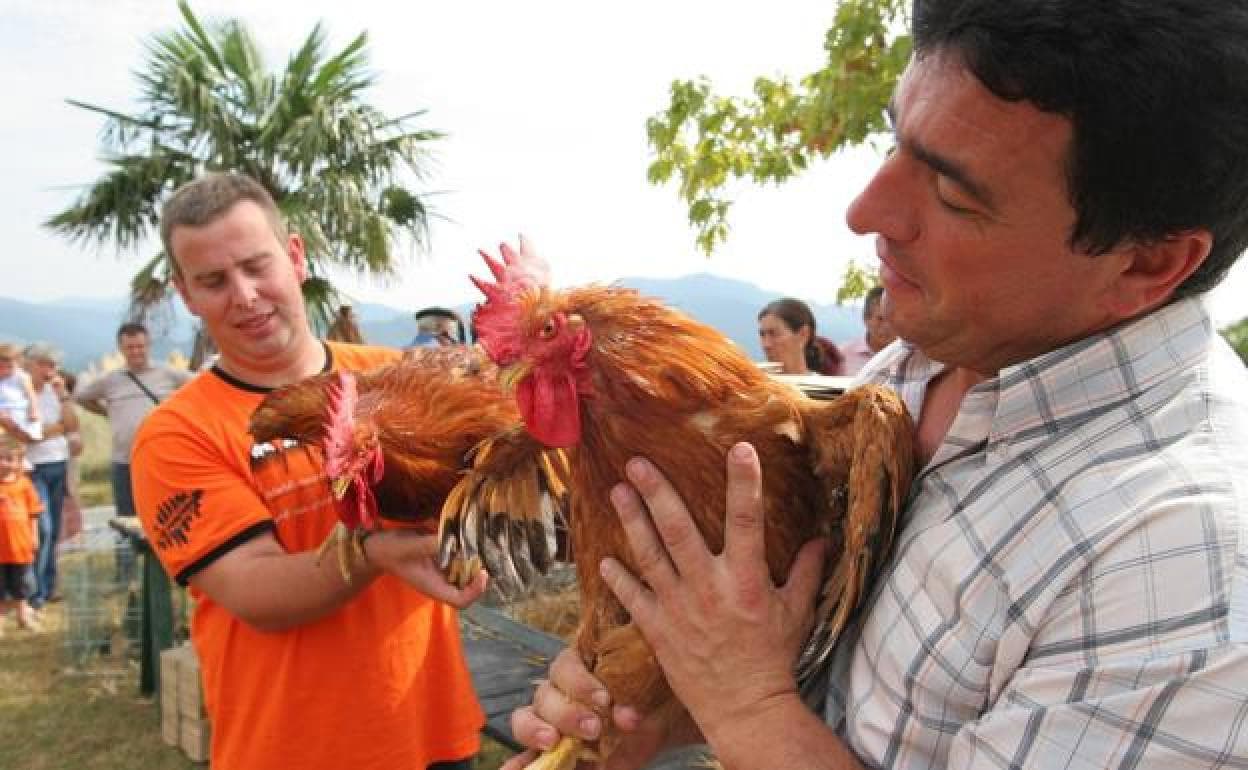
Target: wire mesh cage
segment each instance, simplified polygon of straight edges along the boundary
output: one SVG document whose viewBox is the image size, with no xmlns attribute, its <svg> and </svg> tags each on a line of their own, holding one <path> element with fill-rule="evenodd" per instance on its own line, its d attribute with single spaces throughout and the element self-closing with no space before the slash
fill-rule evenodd
<svg viewBox="0 0 1248 770">
<path fill-rule="evenodd" d="M 137 659 L 141 619 L 136 552 L 129 541 L 107 526 L 93 526 L 60 545 L 58 562 L 62 591 L 65 598 L 65 646 L 70 665 L 83 672 L 105 674 L 116 669 L 129 669 L 131 660 Z"/>
</svg>

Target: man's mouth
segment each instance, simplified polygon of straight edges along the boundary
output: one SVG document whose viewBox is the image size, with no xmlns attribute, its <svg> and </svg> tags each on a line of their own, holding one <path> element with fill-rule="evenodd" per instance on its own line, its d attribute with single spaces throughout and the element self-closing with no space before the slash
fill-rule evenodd
<svg viewBox="0 0 1248 770">
<path fill-rule="evenodd" d="M 245 333 L 256 333 L 264 330 L 266 326 L 274 316 L 276 311 L 272 311 L 265 314 L 253 315 L 243 319 L 235 324 L 236 328 Z"/>
<path fill-rule="evenodd" d="M 901 288 L 917 288 L 918 284 L 903 273 L 896 267 L 890 250 L 884 238 L 877 236 L 876 243 L 877 257 L 880 263 L 880 278 L 886 290 Z"/>
</svg>

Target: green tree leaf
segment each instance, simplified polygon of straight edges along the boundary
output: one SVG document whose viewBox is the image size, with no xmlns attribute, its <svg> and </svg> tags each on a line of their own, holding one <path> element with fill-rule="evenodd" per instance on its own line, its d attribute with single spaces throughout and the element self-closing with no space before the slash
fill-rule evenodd
<svg viewBox="0 0 1248 770">
<path fill-rule="evenodd" d="M 655 185 L 675 180 L 700 247 L 708 254 L 727 239 L 729 202 L 721 197 L 724 187 L 732 180 L 746 179 L 756 184 L 781 183 L 842 148 L 863 143 L 873 135 L 887 129 L 884 113 L 896 81 L 910 59 L 911 39 L 905 32 L 908 22 L 908 0 L 842 0 L 823 44 L 828 58 L 824 67 L 794 82 L 758 77 L 750 99 L 716 96 L 708 79 L 673 81 L 667 109 L 646 121 L 646 133 L 654 155 L 646 177 Z"/>
<path fill-rule="evenodd" d="M 1248 318 L 1245 318 L 1221 330 L 1221 333 L 1228 341 L 1244 363 L 1248 366 Z"/>
</svg>

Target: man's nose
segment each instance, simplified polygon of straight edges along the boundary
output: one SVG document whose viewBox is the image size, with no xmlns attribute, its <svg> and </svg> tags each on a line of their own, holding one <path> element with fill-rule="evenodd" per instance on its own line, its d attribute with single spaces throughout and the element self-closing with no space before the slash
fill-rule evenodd
<svg viewBox="0 0 1248 770">
<path fill-rule="evenodd" d="M 895 152 L 885 160 L 867 185 L 851 203 L 846 212 L 846 221 L 851 231 L 859 235 L 878 234 L 891 241 L 908 242 L 917 237 L 919 229 L 914 207 L 914 190 L 909 176 L 913 170 L 899 152 Z"/>
<path fill-rule="evenodd" d="M 231 299 L 237 306 L 244 307 L 248 307 L 255 303 L 257 293 L 254 282 L 245 277 L 240 277 L 235 279 L 231 283 Z"/>
</svg>

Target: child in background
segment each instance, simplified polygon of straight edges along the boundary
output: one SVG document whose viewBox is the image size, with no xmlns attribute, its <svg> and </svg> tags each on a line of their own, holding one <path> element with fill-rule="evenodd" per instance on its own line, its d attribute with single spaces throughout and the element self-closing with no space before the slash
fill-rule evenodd
<svg viewBox="0 0 1248 770">
<path fill-rule="evenodd" d="M 0 434 L 0 630 L 10 608 L 16 608 L 19 628 L 36 631 L 41 630 L 34 611 L 26 601 L 32 587 L 31 571 L 38 534 L 38 523 L 43 506 L 33 485 L 23 470 L 24 456 L 24 445 L 10 434 Z"/>
<path fill-rule="evenodd" d="M 0 342 L 0 416 L 8 417 L 28 432 L 33 427 L 37 426 L 39 419 L 36 395 L 30 375 L 17 365 L 19 352 L 18 347 L 12 343 Z"/>
</svg>

